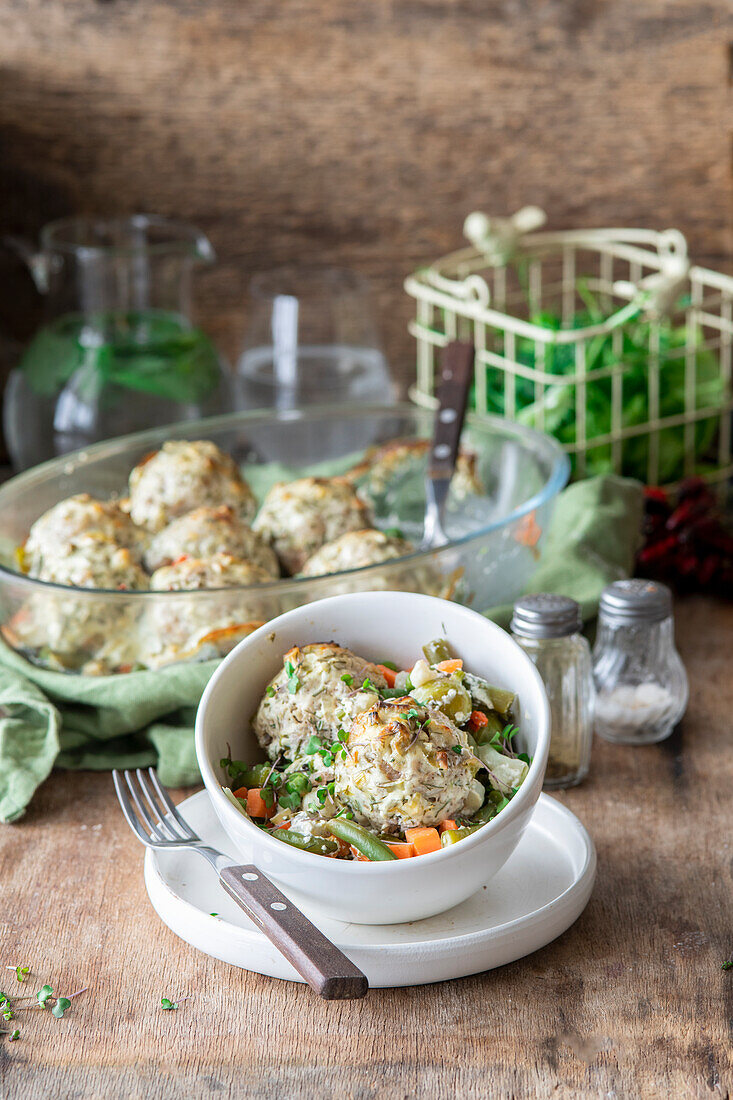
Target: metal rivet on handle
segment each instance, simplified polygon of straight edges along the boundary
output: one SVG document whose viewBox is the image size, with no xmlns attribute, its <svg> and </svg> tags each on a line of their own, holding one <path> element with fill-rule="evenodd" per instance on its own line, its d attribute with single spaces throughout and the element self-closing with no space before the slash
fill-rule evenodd
<svg viewBox="0 0 733 1100">
<path fill-rule="evenodd" d="M 247 872 L 242 874 L 242 879 L 248 881 L 257 881 L 259 877 L 258 875 L 252 872 Z"/>
<path fill-rule="evenodd" d="M 287 907 L 283 902 L 275 902 L 271 903 L 271 909 L 277 911 L 284 911 Z"/>
<path fill-rule="evenodd" d="M 455 421 L 457 417 L 457 413 L 455 409 L 446 408 L 441 411 L 439 415 L 440 419 L 442 423 L 451 423 Z"/>
</svg>

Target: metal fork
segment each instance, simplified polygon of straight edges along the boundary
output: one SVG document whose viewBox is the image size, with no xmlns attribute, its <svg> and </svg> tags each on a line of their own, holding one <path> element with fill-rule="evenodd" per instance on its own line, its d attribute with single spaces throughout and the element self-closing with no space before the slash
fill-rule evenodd
<svg viewBox="0 0 733 1100">
<path fill-rule="evenodd" d="M 137 837 L 146 847 L 164 850 L 190 848 L 203 856 L 218 873 L 220 884 L 288 960 L 309 985 L 324 999 L 356 999 L 364 996 L 368 989 L 367 977 L 284 895 L 255 865 L 231 865 L 231 860 L 219 851 L 205 844 L 186 822 L 160 783 L 154 769 L 149 767 L 146 777 L 143 771 L 112 771 L 117 797 L 126 820 Z"/>
</svg>

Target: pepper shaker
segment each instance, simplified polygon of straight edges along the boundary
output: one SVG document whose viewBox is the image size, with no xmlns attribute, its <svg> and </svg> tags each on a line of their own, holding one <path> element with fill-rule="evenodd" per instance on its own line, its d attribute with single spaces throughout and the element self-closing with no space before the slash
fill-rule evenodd
<svg viewBox="0 0 733 1100">
<path fill-rule="evenodd" d="M 671 592 L 664 584 L 637 579 L 616 582 L 605 589 L 601 596 L 597 635 L 593 652 L 594 674 L 596 689 L 596 733 L 611 742 L 639 745 L 658 742 L 669 736 L 686 709 L 689 693 L 687 676 L 674 642 Z"/>
<path fill-rule="evenodd" d="M 552 732 L 544 789 L 557 789 L 577 785 L 586 777 L 589 769 L 593 727 L 593 683 L 591 654 L 588 642 L 581 633 L 582 621 L 579 604 L 568 597 L 550 594 L 539 594 L 521 598 L 515 603 L 511 629 L 514 638 L 535 664 L 545 684 L 551 708 Z"/>
</svg>

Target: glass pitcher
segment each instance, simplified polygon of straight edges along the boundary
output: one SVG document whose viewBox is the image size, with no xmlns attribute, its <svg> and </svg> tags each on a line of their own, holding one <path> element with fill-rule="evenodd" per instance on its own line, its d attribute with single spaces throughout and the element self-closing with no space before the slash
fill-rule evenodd
<svg viewBox="0 0 733 1100">
<path fill-rule="evenodd" d="M 7 445 L 15 467 L 20 469 L 100 440 L 142 429 L 221 412 L 230 408 L 229 372 L 209 338 L 190 321 L 191 276 L 195 264 L 213 262 L 215 256 L 209 240 L 193 227 L 156 217 L 142 215 L 112 220 L 70 218 L 51 223 L 42 230 L 40 251 L 14 241 L 27 263 L 37 287 L 46 297 L 45 320 L 9 377 L 4 404 L 4 426 Z"/>
</svg>

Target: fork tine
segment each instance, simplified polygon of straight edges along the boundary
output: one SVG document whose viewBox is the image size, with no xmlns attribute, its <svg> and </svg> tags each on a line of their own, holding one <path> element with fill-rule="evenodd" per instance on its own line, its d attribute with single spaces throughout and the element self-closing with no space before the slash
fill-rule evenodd
<svg viewBox="0 0 733 1100">
<path fill-rule="evenodd" d="M 126 770 L 123 774 L 139 815 L 147 826 L 155 839 L 160 841 L 164 841 L 168 839 L 165 834 L 160 831 L 139 796 L 132 778 L 133 773 Z"/>
<path fill-rule="evenodd" d="M 113 770 L 113 780 L 118 800 L 124 816 L 132 830 L 144 844 L 150 845 L 150 836 L 145 832 L 133 810 L 128 796 L 122 784 L 121 772 Z"/>
<path fill-rule="evenodd" d="M 149 789 L 145 776 L 141 769 L 136 769 L 136 774 L 139 786 L 146 801 L 157 818 L 161 827 L 170 838 L 176 840 L 184 839 L 183 834 L 176 829 L 175 825 L 167 820 L 164 813 L 162 813 L 153 795 Z"/>
<path fill-rule="evenodd" d="M 177 823 L 180 828 L 186 832 L 191 839 L 199 840 L 197 834 L 193 831 L 185 820 L 179 813 L 176 807 L 158 779 L 156 770 L 150 766 L 148 773 L 158 795 L 165 806 Z"/>
</svg>

